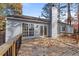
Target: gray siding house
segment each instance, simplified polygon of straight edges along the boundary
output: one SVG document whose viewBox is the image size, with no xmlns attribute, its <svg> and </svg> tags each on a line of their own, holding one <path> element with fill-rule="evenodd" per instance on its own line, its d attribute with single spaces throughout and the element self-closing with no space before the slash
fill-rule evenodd
<svg viewBox="0 0 79 59">
<path fill-rule="evenodd" d="M 62 34 L 60 33 L 71 33 L 72 35 L 73 31 L 73 27 L 70 25 L 59 21 L 57 15 L 58 17 L 57 13 L 58 15 L 58 12 L 56 8 L 54 6 L 52 9 L 53 12 L 51 13 L 54 14 L 50 16 L 52 16 L 52 19 L 48 20 L 50 19 L 37 18 L 37 17 L 28 16 L 24 16 L 10 15 L 6 17 L 5 16 L 6 24 L 6 42 L 12 38 L 19 34 L 22 34 L 23 39 L 28 39 L 40 37 L 45 37 L 49 36 L 55 38 L 56 38 Z"/>
</svg>

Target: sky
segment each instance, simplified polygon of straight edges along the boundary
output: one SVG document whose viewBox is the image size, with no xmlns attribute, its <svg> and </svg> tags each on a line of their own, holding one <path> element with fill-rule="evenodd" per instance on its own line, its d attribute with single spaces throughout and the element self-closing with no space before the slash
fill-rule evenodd
<svg viewBox="0 0 79 59">
<path fill-rule="evenodd" d="M 30 16 L 38 17 L 42 15 L 41 14 L 42 9 L 46 3 L 23 3 L 23 9 L 22 7 L 23 15 Z M 62 9 L 64 10 L 60 10 L 64 13 L 61 13 L 60 18 L 60 20 L 64 20 L 63 21 L 67 19 L 67 8 Z M 72 5 L 71 11 L 72 9 L 71 14 L 73 18 L 74 16 L 75 15 L 77 6 L 73 4 Z M 65 5 L 65 3 L 61 5 L 61 6 Z M 64 15 L 66 16 L 63 16 Z"/>
<path fill-rule="evenodd" d="M 43 7 L 45 4 L 46 3 L 25 3 L 21 4 L 23 5 L 22 11 L 23 9 L 23 15 L 32 16 L 38 17 L 41 16 L 41 12 Z"/>
</svg>

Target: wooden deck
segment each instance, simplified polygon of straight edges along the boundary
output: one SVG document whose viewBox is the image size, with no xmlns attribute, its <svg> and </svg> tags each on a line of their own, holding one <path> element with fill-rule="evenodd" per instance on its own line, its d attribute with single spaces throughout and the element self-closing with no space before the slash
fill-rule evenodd
<svg viewBox="0 0 79 59">
<path fill-rule="evenodd" d="M 55 39 L 53 38 L 48 37 L 44 38 L 27 39 L 23 40 L 22 39 L 22 35 L 18 35 L 11 40 L 0 46 L 0 56 L 79 56 L 79 43 L 77 42 L 76 44 L 76 40 L 74 38 L 66 36 L 59 37 Z"/>
<path fill-rule="evenodd" d="M 21 46 L 21 47 L 18 53 L 18 56 L 79 56 L 79 45 L 78 47 L 79 44 L 76 44 L 76 41 L 73 39 L 66 37 L 61 37 L 56 39 L 48 38 L 42 38 L 30 40 L 23 40 Z"/>
</svg>

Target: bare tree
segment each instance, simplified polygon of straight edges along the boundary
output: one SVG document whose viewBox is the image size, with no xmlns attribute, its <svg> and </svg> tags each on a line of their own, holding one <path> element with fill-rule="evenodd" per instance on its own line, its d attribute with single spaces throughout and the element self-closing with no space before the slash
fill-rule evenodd
<svg viewBox="0 0 79 59">
<path fill-rule="evenodd" d="M 68 10 L 68 14 L 67 23 L 71 25 L 71 20 L 72 22 L 71 16 L 70 7 L 70 3 L 67 4 L 68 9 L 67 7 Z"/>
</svg>

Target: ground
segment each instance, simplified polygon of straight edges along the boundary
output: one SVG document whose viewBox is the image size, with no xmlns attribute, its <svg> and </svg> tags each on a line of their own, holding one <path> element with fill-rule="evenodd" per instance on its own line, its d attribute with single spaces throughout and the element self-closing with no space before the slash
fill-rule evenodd
<svg viewBox="0 0 79 59">
<path fill-rule="evenodd" d="M 22 43 L 21 47 L 18 53 L 18 56 L 79 56 L 79 48 L 78 44 L 74 43 L 77 42 L 72 38 L 67 37 L 63 37 L 61 38 L 54 39 L 52 38 L 39 38 L 31 40 L 23 40 Z"/>
</svg>

